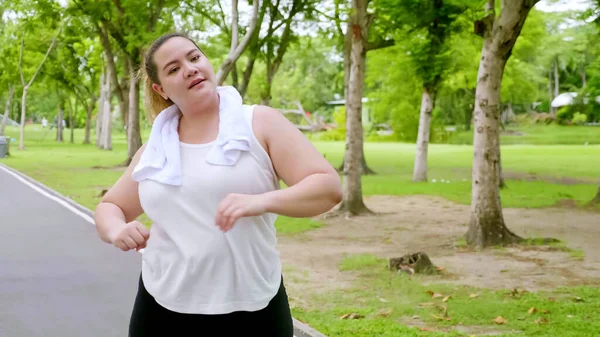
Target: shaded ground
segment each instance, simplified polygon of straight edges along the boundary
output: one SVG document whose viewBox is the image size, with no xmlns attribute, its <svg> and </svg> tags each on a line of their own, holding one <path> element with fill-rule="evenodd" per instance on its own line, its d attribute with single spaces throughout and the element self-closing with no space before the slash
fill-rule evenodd
<svg viewBox="0 0 600 337">
<path fill-rule="evenodd" d="M 443 280 L 447 282 L 494 289 L 507 288 L 526 289 L 530 291 L 582 284 L 600 284 L 600 215 L 596 212 L 560 208 L 542 209 L 504 209 L 505 221 L 510 229 L 524 237 L 552 237 L 565 241 L 568 247 L 580 252 L 578 257 L 569 252 L 539 247 L 493 249 L 478 253 L 457 246 L 457 242 L 466 232 L 470 206 L 456 204 L 440 198 L 416 196 L 405 197 L 375 196 L 365 199 L 365 203 L 380 215 L 371 217 L 339 218 L 323 220 L 327 225 L 320 229 L 293 236 L 280 236 L 279 245 L 292 300 L 303 302 L 292 295 L 308 292 L 321 292 L 345 287 L 351 280 L 351 274 L 339 272 L 339 264 L 346 254 L 357 254 L 370 253 L 384 258 L 422 251 L 427 253 L 435 265 L 445 268 Z M 581 258 L 581 251 L 586 255 Z"/>
</svg>

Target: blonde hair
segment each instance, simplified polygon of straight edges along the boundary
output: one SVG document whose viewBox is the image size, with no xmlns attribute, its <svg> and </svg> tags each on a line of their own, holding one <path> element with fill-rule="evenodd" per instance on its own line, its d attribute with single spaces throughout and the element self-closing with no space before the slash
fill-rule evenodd
<svg viewBox="0 0 600 337">
<path fill-rule="evenodd" d="M 143 71 L 144 90 L 144 104 L 146 114 L 150 122 L 153 122 L 155 118 L 159 115 L 161 111 L 174 104 L 170 99 L 165 99 L 152 88 L 153 84 L 160 84 L 156 65 L 153 58 L 156 51 L 169 39 L 175 37 L 182 37 L 187 39 L 193 43 L 201 52 L 201 50 L 195 42 L 185 34 L 176 32 L 163 35 L 155 40 L 146 51 L 144 55 L 142 68 L 138 74 L 139 78 Z"/>
</svg>

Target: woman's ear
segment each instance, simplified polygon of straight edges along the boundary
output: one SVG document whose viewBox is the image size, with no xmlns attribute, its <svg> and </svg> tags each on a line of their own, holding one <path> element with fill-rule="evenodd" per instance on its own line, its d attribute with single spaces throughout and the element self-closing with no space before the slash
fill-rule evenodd
<svg viewBox="0 0 600 337">
<path fill-rule="evenodd" d="M 165 93 L 161 85 L 159 85 L 155 83 L 153 83 L 152 86 L 153 90 L 159 94 L 163 99 L 168 100 L 168 97 Z"/>
</svg>

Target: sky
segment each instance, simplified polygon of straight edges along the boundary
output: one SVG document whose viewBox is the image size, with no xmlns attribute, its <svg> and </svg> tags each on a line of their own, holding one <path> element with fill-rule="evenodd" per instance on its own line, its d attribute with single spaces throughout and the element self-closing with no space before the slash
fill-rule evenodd
<svg viewBox="0 0 600 337">
<path fill-rule="evenodd" d="M 591 5 L 590 0 L 542 0 L 537 4 L 536 4 L 535 8 L 542 11 L 551 12 L 560 12 L 569 10 L 573 10 L 582 11 L 588 9 Z"/>
</svg>

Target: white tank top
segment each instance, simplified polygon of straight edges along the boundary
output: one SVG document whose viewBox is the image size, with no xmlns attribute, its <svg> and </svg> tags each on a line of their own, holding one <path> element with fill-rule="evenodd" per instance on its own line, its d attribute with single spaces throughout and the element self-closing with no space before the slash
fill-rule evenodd
<svg viewBox="0 0 600 337">
<path fill-rule="evenodd" d="M 237 221 L 233 228 L 225 234 L 215 223 L 216 213 L 220 201 L 229 193 L 258 194 L 281 188 L 268 154 L 253 134 L 250 151 L 244 151 L 235 166 L 219 166 L 206 163 L 205 158 L 212 144 L 180 144 L 183 181 L 181 186 L 175 187 L 148 180 L 139 183 L 139 195 L 142 207 L 149 218 L 153 221 L 147 246 L 142 255 L 142 276 L 145 287 L 159 304 L 172 311 L 184 313 L 221 314 L 237 311 L 255 311 L 264 308 L 275 295 L 280 287 L 282 269 L 276 244 L 277 240 L 274 225 L 277 215 L 268 213 L 261 216 L 243 218 Z M 244 105 L 244 114 L 248 123 L 252 126 L 253 106 Z"/>
</svg>

